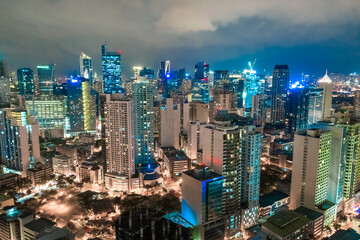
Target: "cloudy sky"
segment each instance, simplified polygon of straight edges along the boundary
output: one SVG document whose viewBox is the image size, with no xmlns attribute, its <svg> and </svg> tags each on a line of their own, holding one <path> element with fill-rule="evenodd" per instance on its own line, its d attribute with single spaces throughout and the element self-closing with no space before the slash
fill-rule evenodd
<svg viewBox="0 0 360 240">
<path fill-rule="evenodd" d="M 47 0 L 0 0 L 0 55 L 7 59 L 12 70 L 21 67 L 34 67 L 38 64 L 57 63 L 57 74 L 69 74 L 78 69 L 79 53 L 83 51 L 92 57 L 95 70 L 100 71 L 101 44 L 107 41 L 109 51 L 122 50 L 123 71 L 128 75 L 132 66 L 137 65 L 149 66 L 157 68 L 161 60 L 171 60 L 172 68 L 186 67 L 188 72 L 193 72 L 194 64 L 198 61 L 205 61 L 210 64 L 211 69 L 243 69 L 248 62 L 257 59 L 255 68 L 259 71 L 271 71 L 276 63 L 288 63 L 293 74 L 303 72 L 309 73 L 324 72 L 327 67 L 330 72 L 360 72 L 360 0 L 202 0 Z"/>
</svg>

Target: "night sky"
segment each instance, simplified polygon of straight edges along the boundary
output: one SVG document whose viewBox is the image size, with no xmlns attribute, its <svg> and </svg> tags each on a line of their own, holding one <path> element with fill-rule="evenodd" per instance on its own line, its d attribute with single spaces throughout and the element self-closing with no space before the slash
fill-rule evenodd
<svg viewBox="0 0 360 240">
<path fill-rule="evenodd" d="M 210 64 L 211 69 L 242 69 L 247 66 L 247 62 L 257 59 L 255 69 L 259 71 L 271 71 L 275 64 L 289 64 L 292 73 L 324 73 L 326 68 L 331 72 L 360 72 L 360 0 L 213 0 L 87 0 L 0 0 L 0 56 L 8 60 L 11 71 L 21 67 L 34 67 L 39 64 L 57 63 L 57 74 L 70 74 L 78 69 L 80 52 L 83 51 L 93 58 L 93 64 L 96 71 L 100 73 L 100 64 L 101 44 L 107 41 L 109 51 L 122 51 L 123 72 L 128 76 L 133 65 L 150 66 L 157 69 L 161 60 L 171 60 L 172 69 L 185 66 L 192 74 L 196 61 L 205 61 Z"/>
</svg>

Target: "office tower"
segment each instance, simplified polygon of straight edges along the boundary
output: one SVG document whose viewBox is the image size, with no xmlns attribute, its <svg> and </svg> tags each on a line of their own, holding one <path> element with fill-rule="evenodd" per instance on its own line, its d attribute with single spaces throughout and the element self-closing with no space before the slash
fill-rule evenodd
<svg viewBox="0 0 360 240">
<path fill-rule="evenodd" d="M 267 96 L 263 94 L 258 94 L 253 96 L 253 100 L 250 117 L 254 119 L 254 124 L 257 125 L 264 126 L 266 122 L 266 118 L 267 102 Z"/>
<path fill-rule="evenodd" d="M 6 60 L 2 59 L 0 61 L 0 77 L 4 77 L 6 78 L 10 77 L 10 73 L 8 67 L 8 62 Z"/>
<path fill-rule="evenodd" d="M 132 101 L 126 98 L 121 94 L 113 94 L 109 95 L 106 95 L 105 112 L 105 125 L 106 157 L 105 182 L 107 187 L 111 189 L 124 190 L 131 189 L 131 178 L 135 171 L 134 134 L 134 126 L 133 105 Z M 116 186 L 115 179 L 123 176 L 123 181 Z"/>
<path fill-rule="evenodd" d="M 192 96 L 191 100 L 194 101 L 199 101 L 203 102 L 208 103 L 210 99 L 209 92 L 209 71 L 210 73 L 209 65 L 204 62 L 198 62 L 195 66 L 195 78 L 193 79 L 192 86 Z"/>
<path fill-rule="evenodd" d="M 21 68 L 17 70 L 18 86 L 20 95 L 30 95 L 34 94 L 34 77 L 33 70 L 29 68 Z"/>
<path fill-rule="evenodd" d="M 56 131 L 52 130 L 59 130 L 59 138 L 62 132 L 62 138 L 64 134 L 63 131 L 65 123 L 65 116 L 66 112 L 65 105 L 66 105 L 64 96 L 34 96 L 25 100 L 25 104 L 28 114 L 33 115 L 39 123 L 40 131 L 43 132 L 53 132 L 52 136 Z"/>
<path fill-rule="evenodd" d="M 228 80 L 229 75 L 228 70 L 215 70 L 214 73 L 214 85 L 222 84 L 223 83 L 227 80 Z"/>
<path fill-rule="evenodd" d="M 360 119 L 360 89 L 356 89 L 354 92 L 354 118 L 356 119 Z"/>
<path fill-rule="evenodd" d="M 141 164 L 147 165 L 150 164 L 150 165 L 154 163 L 154 109 L 153 111 L 154 103 L 154 89 L 152 80 L 145 77 L 140 77 L 133 82 L 132 89 L 134 112 L 135 141 L 135 161 L 136 165 Z"/>
<path fill-rule="evenodd" d="M 105 44 L 106 45 L 102 45 L 102 62 L 103 84 L 103 91 L 105 94 L 118 93 L 122 92 L 122 88 L 121 75 L 122 71 L 121 64 L 121 51 L 117 52 L 108 52 L 107 49 L 107 45 Z"/>
<path fill-rule="evenodd" d="M 326 226 L 330 224 L 336 215 L 336 203 L 332 202 L 328 199 L 330 170 L 332 138 L 332 134 L 329 130 L 313 129 L 308 129 L 310 130 L 298 132 L 294 138 L 293 161 L 293 168 L 291 184 L 289 209 L 292 210 L 302 206 L 324 213 L 324 225 Z"/>
<path fill-rule="evenodd" d="M 95 134 L 96 130 L 96 103 L 94 95 L 91 94 L 91 90 L 90 81 L 84 78 L 75 78 L 68 80 L 68 90 L 67 101 L 68 113 L 70 124 L 70 136 L 76 136 L 82 133 L 86 132 Z"/>
<path fill-rule="evenodd" d="M 160 80 L 165 80 L 165 79 L 170 77 L 170 62 L 168 59 L 167 61 L 163 61 L 160 63 L 160 67 L 158 73 L 158 78 L 162 79 Z"/>
<path fill-rule="evenodd" d="M 141 66 L 134 66 L 133 68 L 133 72 L 134 74 L 133 78 L 136 79 L 139 77 L 140 71 L 144 68 Z"/>
<path fill-rule="evenodd" d="M 290 74 L 289 70 L 288 65 L 275 65 L 275 67 L 273 73 L 272 83 L 271 96 L 271 123 L 275 125 L 276 124 L 284 124 L 285 122 L 285 110 L 284 112 L 286 99 L 287 89 L 289 85 L 289 80 Z"/>
<path fill-rule="evenodd" d="M 252 70 L 244 70 L 245 78 L 245 82 L 243 95 L 244 105 L 243 105 L 245 112 L 244 116 L 248 117 L 251 113 L 252 104 L 252 100 L 253 96 L 259 93 L 260 93 L 260 78 L 256 75 L 256 71 Z"/>
<path fill-rule="evenodd" d="M 214 124 L 210 124 L 202 129 L 200 140 L 203 148 L 203 163 L 216 173 L 223 176 L 224 183 L 223 190 L 223 214 L 226 220 L 226 227 L 227 235 L 230 236 L 234 235 L 240 231 L 241 223 L 240 215 L 241 191 L 241 150 L 241 141 L 240 130 L 238 126 L 231 123 L 230 116 L 224 111 L 220 111 L 216 117 L 215 116 Z"/>
<path fill-rule="evenodd" d="M 151 68 L 144 67 L 144 68 L 140 70 L 139 75 L 141 77 L 145 77 L 149 79 L 154 79 L 154 70 L 150 69 Z"/>
<path fill-rule="evenodd" d="M 166 100 L 166 104 L 165 106 L 160 108 L 160 114 L 161 118 L 160 125 L 160 143 L 161 147 L 174 147 L 175 149 L 179 149 L 180 147 L 180 139 L 179 141 L 180 133 L 180 108 L 178 108 L 178 105 L 174 104 L 174 102 L 172 98 L 167 98 Z"/>
<path fill-rule="evenodd" d="M 41 65 L 37 66 L 38 78 L 38 86 L 40 95 L 52 95 L 53 93 L 53 87 L 55 84 L 55 65 L 53 64 L 49 64 L 51 65 Z"/>
<path fill-rule="evenodd" d="M 207 167 L 199 167 L 194 169 L 183 172 L 182 177 L 182 190 L 181 213 L 182 217 L 183 217 L 194 226 L 198 226 L 199 230 L 200 239 L 224 239 L 224 225 L 222 220 L 221 222 L 222 214 L 222 208 L 223 180 L 222 176 L 212 171 Z M 211 238 L 212 235 L 215 238 Z"/>
<path fill-rule="evenodd" d="M 287 99 L 285 105 L 285 126 L 287 133 L 293 134 L 297 131 L 304 130 L 307 128 L 308 120 L 309 93 L 309 89 L 304 87 L 305 86 L 293 84 L 289 89 L 287 96 Z"/>
<path fill-rule="evenodd" d="M 0 112 L 0 145 L 2 161 L 4 167 L 10 171 L 26 177 L 26 171 L 35 160 L 40 158 L 39 131 L 39 127 L 37 122 L 32 118 L 28 118 L 29 122 L 26 122 L 26 115 L 25 120 L 21 121 L 16 117 L 16 113 L 12 116 L 12 109 L 1 109 Z"/>
<path fill-rule="evenodd" d="M 316 124 L 318 122 L 322 120 L 323 106 L 323 89 L 319 88 L 314 88 L 310 87 L 309 92 L 309 96 L 308 115 L 308 125 Z"/>
<path fill-rule="evenodd" d="M 209 121 L 212 122 L 218 111 L 225 110 L 229 112 L 235 112 L 236 110 L 236 94 L 234 93 L 234 89 L 228 84 L 225 84 L 221 85 L 216 85 L 213 91 L 213 99 L 214 100 L 209 103 Z"/>
<path fill-rule="evenodd" d="M 323 89 L 323 111 L 322 120 L 326 120 L 330 118 L 331 117 L 332 99 L 332 94 L 333 86 L 332 82 L 327 73 L 327 69 L 326 72 L 326 73 L 322 79 L 318 81 L 319 85 L 319 87 Z"/>
<path fill-rule="evenodd" d="M 229 74 L 229 80 L 230 86 L 234 89 L 235 95 L 236 93 L 237 108 L 243 108 L 244 102 L 244 94 L 245 80 L 243 77 L 243 75 L 236 73 L 232 73 L 234 74 Z"/>
<path fill-rule="evenodd" d="M 183 107 L 184 117 L 183 115 L 183 119 L 185 126 L 188 122 L 197 121 L 209 123 L 209 104 L 201 102 L 192 102 L 188 103 L 184 103 Z"/>
<path fill-rule="evenodd" d="M 85 78 L 90 80 L 91 87 L 93 84 L 93 74 L 92 61 L 91 57 L 90 57 L 83 52 L 81 52 L 80 57 L 80 76 Z"/>
<path fill-rule="evenodd" d="M 9 97 L 11 93 L 11 85 L 10 78 L 2 76 L 0 76 L 0 102 L 7 103 L 9 102 Z"/>
<path fill-rule="evenodd" d="M 180 88 L 182 85 L 182 83 L 185 79 L 186 81 L 186 75 L 185 68 L 181 68 L 180 70 L 179 68 L 177 79 L 177 88 Z"/>
</svg>

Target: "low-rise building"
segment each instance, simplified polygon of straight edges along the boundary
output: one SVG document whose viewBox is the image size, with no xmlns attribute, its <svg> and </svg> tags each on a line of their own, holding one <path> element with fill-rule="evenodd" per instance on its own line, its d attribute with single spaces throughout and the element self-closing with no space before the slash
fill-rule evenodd
<svg viewBox="0 0 360 240">
<path fill-rule="evenodd" d="M 23 226 L 23 232 L 24 240 L 31 240 L 35 239 L 42 240 L 60 240 L 62 239 L 71 240 L 75 239 L 73 234 L 70 232 L 64 227 L 65 228 L 60 228 L 55 225 L 55 223 L 45 218 L 41 218 L 36 220 L 35 220 L 28 223 Z"/>
<path fill-rule="evenodd" d="M 317 230 L 319 222 L 323 222 L 323 218 L 322 214 L 316 216 L 315 211 L 307 209 L 308 212 L 314 215 L 314 217 L 309 217 L 308 215 L 304 214 L 305 210 L 297 211 L 292 211 L 288 210 L 274 215 L 267 219 L 262 225 L 262 231 L 274 239 L 281 240 L 309 239 L 310 237 L 319 236 L 321 236 L 316 234 L 322 234 L 322 232 L 314 232 L 315 228 Z M 312 219 L 315 218 L 315 220 Z"/>
<path fill-rule="evenodd" d="M 72 157 L 61 154 L 62 155 L 57 155 L 52 158 L 54 172 L 57 174 L 59 174 L 67 176 L 71 175 L 73 172 L 72 168 L 73 162 L 73 161 Z"/>
<path fill-rule="evenodd" d="M 330 240 L 359 240 L 360 238 L 360 234 L 359 234 L 353 229 L 349 228 L 346 230 L 341 229 L 335 232 L 329 239 Z"/>
<path fill-rule="evenodd" d="M 15 185 L 19 180 L 21 176 L 17 174 L 13 173 L 7 173 L 5 174 L 1 174 L 0 177 L 0 188 L 11 188 L 15 187 Z"/>
<path fill-rule="evenodd" d="M 26 209 L 19 210 L 13 207 L 8 207 L 4 209 L 5 213 L 1 214 L 0 217 L 0 239 L 9 240 L 15 240 L 24 239 L 23 228 L 24 225 L 34 220 L 34 216 L 32 212 L 30 210 Z"/>
<path fill-rule="evenodd" d="M 190 160 L 183 151 L 177 150 L 173 147 L 167 147 L 161 149 L 162 154 L 161 155 L 164 161 L 165 166 L 167 170 L 168 170 L 171 177 L 174 177 L 181 174 L 184 171 L 190 170 L 190 166 L 191 162 Z"/>
<path fill-rule="evenodd" d="M 284 210 L 288 209 L 289 199 L 289 195 L 276 190 L 272 192 L 259 197 L 259 204 L 260 218 L 264 217 L 268 215 L 273 215 L 278 212 L 282 209 Z"/>
<path fill-rule="evenodd" d="M 27 170 L 27 177 L 31 182 L 33 186 L 34 186 L 45 183 L 47 180 L 51 179 L 53 175 L 53 171 L 51 166 L 50 164 L 46 164 L 38 163 L 34 165 L 34 167 Z"/>
<path fill-rule="evenodd" d="M 103 174 L 103 166 L 94 161 L 85 161 L 80 164 L 81 165 L 76 166 L 76 174 L 77 178 L 81 181 L 89 182 L 92 184 L 102 184 L 104 179 Z"/>
<path fill-rule="evenodd" d="M 0 195 L 0 203 L 1 209 L 2 209 L 9 206 L 14 206 L 14 199 L 10 197 L 4 195 Z"/>
</svg>

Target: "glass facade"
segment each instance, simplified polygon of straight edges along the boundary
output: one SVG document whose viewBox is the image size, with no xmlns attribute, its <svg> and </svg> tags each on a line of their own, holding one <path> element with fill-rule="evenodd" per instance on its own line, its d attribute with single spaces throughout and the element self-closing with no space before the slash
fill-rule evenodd
<svg viewBox="0 0 360 240">
<path fill-rule="evenodd" d="M 103 91 L 105 94 L 118 93 L 122 92 L 122 88 L 121 75 L 122 71 L 121 64 L 121 52 L 107 52 L 107 47 L 106 45 L 102 45 L 102 62 L 103 84 Z"/>
<path fill-rule="evenodd" d="M 19 94 L 22 95 L 30 95 L 34 94 L 34 74 L 32 69 L 28 68 L 21 68 L 17 70 L 18 86 Z"/>
<path fill-rule="evenodd" d="M 39 91 L 40 95 L 52 95 L 53 93 L 53 87 L 55 83 L 55 65 L 51 64 L 52 65 L 45 65 L 37 66 L 38 75 L 39 83 L 38 81 Z"/>
</svg>

